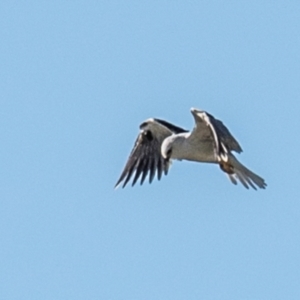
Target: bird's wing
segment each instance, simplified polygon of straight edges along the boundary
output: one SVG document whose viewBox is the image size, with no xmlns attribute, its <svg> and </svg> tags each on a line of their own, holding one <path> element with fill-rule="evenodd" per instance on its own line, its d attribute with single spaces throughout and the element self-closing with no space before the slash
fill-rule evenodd
<svg viewBox="0 0 300 300">
<path fill-rule="evenodd" d="M 161 154 L 161 145 L 164 139 L 170 135 L 187 131 L 183 129 L 160 119 L 150 119 L 140 124 L 140 132 L 136 140 L 133 148 L 127 162 L 121 175 L 115 186 L 116 189 L 124 180 L 122 187 L 124 188 L 134 173 L 134 177 L 132 181 L 132 186 L 136 183 L 140 176 L 141 177 L 140 184 L 142 184 L 150 171 L 149 182 L 151 183 L 155 176 L 155 172 L 159 181 L 163 173 L 167 175 L 170 163 L 169 160 L 163 158 Z"/>
<path fill-rule="evenodd" d="M 209 120 L 214 128 L 214 131 L 215 129 L 217 135 L 227 148 L 230 151 L 236 151 L 237 153 L 241 153 L 242 151 L 242 149 L 238 142 L 236 140 L 229 131 L 228 129 L 220 120 L 216 119 L 211 115 L 207 113 L 205 114 L 208 116 Z"/>
<path fill-rule="evenodd" d="M 192 108 L 191 111 L 194 117 L 196 124 L 196 128 L 192 131 L 197 133 L 202 140 L 208 139 L 206 140 L 212 139 L 214 143 L 215 147 L 215 151 L 217 156 L 224 155 L 231 151 L 235 151 L 239 153 L 242 152 L 242 149 L 238 143 L 221 121 L 216 119 L 211 115 L 204 111 L 202 111 Z"/>
</svg>

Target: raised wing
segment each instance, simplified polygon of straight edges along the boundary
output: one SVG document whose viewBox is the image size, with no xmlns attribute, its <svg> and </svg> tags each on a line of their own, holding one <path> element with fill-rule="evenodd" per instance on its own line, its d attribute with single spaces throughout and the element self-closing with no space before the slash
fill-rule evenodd
<svg viewBox="0 0 300 300">
<path fill-rule="evenodd" d="M 236 140 L 231 134 L 221 121 L 216 119 L 211 115 L 204 111 L 202 111 L 192 108 L 191 111 L 194 117 L 196 124 L 196 130 L 200 133 L 202 140 L 210 139 L 214 142 L 216 155 L 219 156 L 224 155 L 231 151 L 235 151 L 239 153 L 242 152 L 242 149 Z"/>
<path fill-rule="evenodd" d="M 151 183 L 155 176 L 155 172 L 159 181 L 163 173 L 167 175 L 170 163 L 169 160 L 163 158 L 161 154 L 161 144 L 165 138 L 175 133 L 184 132 L 186 131 L 165 121 L 157 119 L 150 119 L 140 124 L 140 129 L 141 131 L 136 140 L 133 150 L 132 150 L 127 162 L 121 175 L 115 186 L 116 189 L 123 181 L 122 187 L 124 188 L 134 174 L 132 182 L 133 187 L 141 176 L 140 184 L 142 184 L 149 173 L 149 182 Z"/>
<path fill-rule="evenodd" d="M 218 137 L 219 137 L 221 141 L 229 151 L 237 151 L 235 152 L 240 153 L 242 152 L 242 148 L 241 147 L 234 137 L 232 135 L 227 128 L 220 120 L 216 119 L 211 115 L 207 113 L 206 112 L 207 118 L 208 116 L 209 121 L 214 128 Z"/>
</svg>

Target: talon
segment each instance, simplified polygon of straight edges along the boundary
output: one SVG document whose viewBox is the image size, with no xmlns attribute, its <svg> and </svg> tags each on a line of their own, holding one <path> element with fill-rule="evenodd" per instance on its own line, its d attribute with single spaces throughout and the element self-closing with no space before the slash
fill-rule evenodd
<svg viewBox="0 0 300 300">
<path fill-rule="evenodd" d="M 226 162 L 222 161 L 219 164 L 220 168 L 225 172 L 229 174 L 233 174 L 235 173 L 234 170 L 233 166 Z"/>
</svg>

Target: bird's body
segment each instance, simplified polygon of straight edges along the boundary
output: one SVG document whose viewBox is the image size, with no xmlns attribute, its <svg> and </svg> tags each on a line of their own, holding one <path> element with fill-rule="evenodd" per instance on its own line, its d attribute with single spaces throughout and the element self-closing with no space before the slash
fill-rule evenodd
<svg viewBox="0 0 300 300">
<path fill-rule="evenodd" d="M 203 139 L 197 138 L 197 136 L 192 134 L 189 132 L 170 136 L 163 141 L 161 150 L 163 157 L 166 150 L 163 149 L 172 145 L 172 154 L 170 158 L 174 159 L 183 160 L 196 161 L 194 162 L 217 163 L 217 158 L 214 150 L 214 146 L 212 140 L 208 139 Z"/>
<path fill-rule="evenodd" d="M 158 119 L 148 119 L 140 125 L 140 133 L 136 141 L 127 163 L 116 185 L 116 187 L 124 180 L 123 187 L 126 185 L 134 173 L 133 186 L 141 175 L 141 185 L 149 172 L 149 180 L 151 184 L 156 172 L 159 180 L 163 172 L 167 174 L 171 159 L 184 160 L 218 164 L 223 171 L 227 173 L 232 183 L 237 184 L 237 178 L 247 189 L 250 186 L 256 190 L 256 187 L 265 188 L 266 186 L 265 180 L 253 173 L 239 162 L 232 153 L 232 150 L 239 153 L 243 151 L 238 143 L 221 121 L 216 119 L 208 113 L 192 108 L 191 111 L 194 117 L 196 125 L 192 131 L 190 132 L 165 121 Z"/>
</svg>

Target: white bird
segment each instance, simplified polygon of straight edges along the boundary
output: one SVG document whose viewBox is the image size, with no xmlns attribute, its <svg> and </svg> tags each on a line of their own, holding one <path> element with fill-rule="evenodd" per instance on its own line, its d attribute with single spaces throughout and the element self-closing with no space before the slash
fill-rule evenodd
<svg viewBox="0 0 300 300">
<path fill-rule="evenodd" d="M 256 186 L 263 189 L 267 186 L 264 179 L 254 173 L 240 163 L 232 153 L 233 150 L 238 153 L 242 153 L 242 148 L 221 121 L 215 118 L 207 112 L 192 108 L 191 112 L 195 120 L 195 128 L 190 132 L 160 119 L 152 118 L 147 120 L 140 125 L 140 132 L 123 171 L 115 186 L 116 189 L 123 181 L 124 188 L 133 175 L 132 187 L 141 176 L 140 183 L 142 185 L 149 172 L 149 182 L 152 182 L 156 173 L 159 181 L 163 173 L 167 175 L 171 160 L 184 160 L 219 164 L 220 168 L 227 174 L 233 184 L 237 184 L 237 179 L 241 182 L 245 188 L 251 187 L 256 190 Z"/>
</svg>

